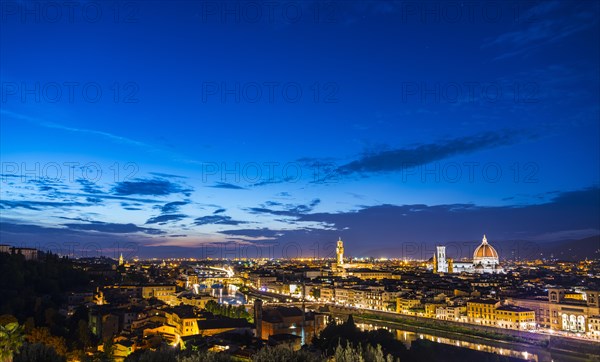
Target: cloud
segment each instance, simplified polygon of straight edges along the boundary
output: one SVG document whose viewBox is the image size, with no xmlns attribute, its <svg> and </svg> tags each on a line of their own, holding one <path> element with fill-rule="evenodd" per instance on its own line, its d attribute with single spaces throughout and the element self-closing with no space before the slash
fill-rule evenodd
<svg viewBox="0 0 600 362">
<path fill-rule="evenodd" d="M 144 195 L 163 196 L 178 193 L 182 193 L 188 196 L 192 190 L 183 188 L 179 185 L 167 180 L 157 179 L 137 179 L 134 181 L 125 181 L 119 182 L 113 187 L 112 191 L 117 195 L 125 196 L 130 195 Z"/>
<path fill-rule="evenodd" d="M 218 182 L 214 185 L 208 186 L 207 187 L 217 188 L 228 189 L 241 189 L 246 190 L 246 188 L 236 185 L 228 183 L 222 182 Z"/>
<path fill-rule="evenodd" d="M 375 256 L 429 258 L 435 245 L 455 242 L 461 257 L 469 257 L 484 233 L 501 249 L 501 258 L 510 257 L 509 242 L 532 242 L 541 247 L 545 243 L 565 238 L 578 238 L 600 234 L 600 189 L 596 187 L 561 193 L 541 204 L 484 207 L 473 204 L 415 205 L 394 205 L 386 204 L 364 207 L 355 211 L 332 213 L 307 213 L 296 216 L 296 228 L 287 230 L 266 228 L 222 230 L 221 234 L 248 238 L 277 240 L 281 245 L 296 244 L 306 249 L 306 240 L 318 243 L 317 247 L 309 246 L 310 250 L 320 247 L 321 252 L 327 254 L 338 237 L 342 237 L 351 256 Z M 330 226 L 325 228 L 304 227 L 315 223 Z M 532 252 L 520 249 L 521 253 Z"/>
<path fill-rule="evenodd" d="M 261 228 L 259 229 L 249 229 L 227 230 L 221 231 L 220 233 L 227 235 L 243 236 L 255 238 L 275 238 L 283 235 L 282 230 L 274 230 L 266 228 Z"/>
<path fill-rule="evenodd" d="M 21 208 L 32 210 L 40 210 L 44 208 L 58 208 L 77 207 L 90 206 L 91 204 L 82 203 L 78 202 L 59 202 L 37 201 L 24 200 L 18 201 L 0 200 L 0 207 L 4 209 L 8 209 Z"/>
<path fill-rule="evenodd" d="M 181 220 L 187 217 L 187 215 L 181 214 L 163 214 L 165 215 L 161 215 L 154 217 L 151 218 L 146 221 L 146 224 L 163 224 L 168 222 Z"/>
<path fill-rule="evenodd" d="M 73 230 L 90 231 L 94 231 L 104 233 L 114 233 L 118 234 L 125 233 L 142 233 L 152 235 L 158 235 L 165 234 L 165 232 L 161 230 L 153 228 L 147 228 L 139 227 L 132 223 L 123 224 L 119 223 L 110 223 L 97 221 L 93 221 L 87 224 L 75 223 L 71 223 L 63 224 L 63 226 Z"/>
<path fill-rule="evenodd" d="M 428 144 L 419 145 L 413 148 L 402 148 L 391 150 L 387 150 L 366 154 L 360 158 L 337 168 L 337 174 L 346 175 L 354 173 L 375 173 L 399 171 L 410 168 L 423 165 L 457 155 L 469 153 L 490 148 L 513 144 L 517 141 L 517 133 L 505 131 L 503 132 L 490 132 Z"/>
<path fill-rule="evenodd" d="M 373 256 L 430 258 L 434 245 L 453 243 L 463 248 L 461 256 L 468 257 L 485 232 L 504 259 L 512 254 L 508 246 L 514 241 L 528 241 L 540 246 L 553 241 L 568 238 L 579 238 L 600 233 L 600 191 L 597 186 L 584 189 L 559 193 L 550 192 L 544 202 L 536 204 L 483 207 L 475 204 L 460 204 L 426 205 L 421 204 L 364 206 L 355 211 L 337 212 L 307 212 L 294 214 L 294 224 L 289 224 L 289 229 L 265 228 L 250 228 L 222 230 L 217 233 L 220 238 L 238 238 L 257 245 L 263 240 L 271 240 L 277 243 L 277 250 L 294 253 L 301 248 L 302 255 L 329 257 L 339 236 L 343 238 L 349 256 Z M 158 236 L 169 238 L 169 234 L 159 229 L 143 227 L 137 225 L 91 221 L 85 216 L 69 217 L 61 218 L 74 221 L 52 227 L 16 221 L 10 223 L 5 217 L 0 220 L 0 241 L 6 243 L 29 243 L 38 242 L 63 244 L 65 240 L 75 240 L 82 245 L 88 242 L 103 241 L 108 247 L 116 241 L 123 242 L 131 241 L 145 245 L 157 244 Z M 198 225 L 216 224 L 236 226 L 245 223 L 220 214 L 213 214 L 193 220 Z M 199 246 L 203 242 L 186 240 L 190 247 Z M 186 255 L 191 249 L 184 247 L 178 256 Z M 299 205 L 282 205 L 294 210 Z M 314 200 L 304 206 L 316 205 L 318 201 Z M 540 202 L 535 194 L 530 199 Z M 320 229 L 314 225 L 329 225 Z M 283 208 L 277 212 L 290 212 Z"/>
<path fill-rule="evenodd" d="M 321 203 L 321 200 L 317 198 L 315 199 L 314 199 L 310 202 L 309 206 L 311 209 L 312 211 L 312 207 L 313 208 Z"/>
<path fill-rule="evenodd" d="M 177 201 L 173 202 L 170 202 L 162 206 L 163 207 L 158 206 L 162 213 L 167 214 L 167 213 L 171 213 L 179 211 L 180 206 L 183 206 L 189 204 L 189 201 Z"/>
<path fill-rule="evenodd" d="M 82 191 L 88 193 L 93 194 L 97 194 L 104 193 L 101 188 L 98 187 L 97 184 L 83 178 L 80 178 L 75 181 L 81 185 L 82 185 Z"/>
<path fill-rule="evenodd" d="M 15 119 L 27 121 L 43 127 L 68 131 L 71 132 L 89 134 L 99 136 L 120 143 L 132 145 L 146 148 L 150 148 L 150 146 L 144 143 L 110 133 L 101 131 L 66 126 L 57 123 L 45 121 L 37 118 L 4 110 L 0 110 L 1 113 Z"/>
<path fill-rule="evenodd" d="M 59 216 L 58 218 L 60 219 L 76 221 L 89 222 L 90 222 L 90 220 L 85 218 L 79 217 L 73 217 Z"/>
<path fill-rule="evenodd" d="M 238 225 L 247 223 L 248 222 L 235 220 L 228 216 L 222 215 L 211 215 L 207 216 L 200 217 L 195 219 L 194 224 L 199 226 L 204 225 L 212 224 L 227 225 Z"/>
<path fill-rule="evenodd" d="M 312 200 L 309 204 L 289 204 L 283 205 L 277 202 L 267 201 L 265 206 L 244 209 L 253 214 L 268 214 L 280 216 L 297 217 L 303 215 L 312 211 L 316 206 L 320 204 L 321 200 L 317 198 Z M 267 206 L 281 206 L 284 210 L 276 210 L 271 208 L 265 207 Z"/>
<path fill-rule="evenodd" d="M 132 255 L 139 255 L 139 245 L 149 244 L 157 237 L 149 233 L 110 233 L 73 229 L 65 227 L 52 227 L 21 222 L 14 219 L 0 218 L 0 243 L 38 248 L 40 250 L 49 250 L 55 253 L 77 257 L 119 257 L 115 249 L 116 241 L 120 250 L 131 250 Z"/>
<path fill-rule="evenodd" d="M 61 235 L 70 234 L 68 230 L 59 228 L 48 228 L 43 226 L 30 224 L 25 224 L 9 222 L 3 220 L 0 223 L 0 231 L 3 233 L 18 234 L 22 233 L 27 234 L 33 234 L 37 235 L 42 236 L 50 234 L 59 234 Z"/>
<path fill-rule="evenodd" d="M 522 26 L 522 28 L 503 33 L 488 39 L 482 44 L 481 49 L 503 47 L 506 51 L 497 56 L 494 60 L 499 60 L 533 52 L 546 46 L 557 43 L 575 34 L 592 28 L 597 25 L 598 20 L 593 8 L 585 5 L 584 3 L 573 6 L 562 6 L 561 2 L 555 1 L 548 1 L 534 6 L 519 16 L 523 21 L 516 22 L 517 26 Z"/>
<path fill-rule="evenodd" d="M 278 180 L 279 179 L 271 179 L 263 181 L 258 182 L 251 185 L 253 187 L 257 187 L 269 185 L 284 183 L 295 180 L 298 178 L 289 176 Z"/>
<path fill-rule="evenodd" d="M 222 213 L 226 211 L 226 209 L 222 208 L 220 208 L 216 210 L 212 213 L 214 214 L 218 214 Z"/>
<path fill-rule="evenodd" d="M 52 178 L 40 178 L 42 177 L 28 180 L 28 182 L 34 184 L 38 187 L 39 191 L 43 192 L 56 191 L 60 188 L 64 188 L 64 185 L 60 180 Z"/>
<path fill-rule="evenodd" d="M 156 176 L 166 178 L 174 178 L 181 179 L 185 179 L 188 177 L 176 175 L 172 174 L 156 172 L 150 172 L 150 174 Z"/>
</svg>

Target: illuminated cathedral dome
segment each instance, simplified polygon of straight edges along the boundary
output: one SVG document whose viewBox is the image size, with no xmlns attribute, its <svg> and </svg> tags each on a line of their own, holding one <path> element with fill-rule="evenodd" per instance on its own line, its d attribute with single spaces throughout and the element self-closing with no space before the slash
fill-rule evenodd
<svg viewBox="0 0 600 362">
<path fill-rule="evenodd" d="M 499 257 L 497 251 L 489 244 L 488 244 L 486 236 L 484 234 L 482 242 L 475 250 L 473 256 L 473 265 L 475 272 L 480 273 L 496 273 L 503 272 L 502 268 L 499 264 Z"/>
<path fill-rule="evenodd" d="M 482 244 L 478 246 L 475 250 L 473 257 L 473 260 L 480 260 L 487 259 L 489 258 L 498 260 L 499 259 L 497 251 L 489 244 L 488 244 L 486 236 L 484 235 L 483 237 Z"/>
</svg>

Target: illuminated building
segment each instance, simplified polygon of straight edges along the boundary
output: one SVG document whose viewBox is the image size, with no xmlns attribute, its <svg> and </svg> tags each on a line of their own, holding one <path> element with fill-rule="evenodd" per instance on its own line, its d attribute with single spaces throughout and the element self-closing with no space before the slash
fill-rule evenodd
<svg viewBox="0 0 600 362">
<path fill-rule="evenodd" d="M 176 285 L 143 285 L 141 292 L 142 298 L 146 299 L 151 298 L 156 298 L 160 300 L 168 300 L 172 294 L 176 291 Z"/>
<path fill-rule="evenodd" d="M 484 235 L 481 243 L 474 251 L 472 261 L 456 261 L 446 257 L 446 250 L 445 246 L 437 246 L 436 251 L 431 261 L 431 267 L 434 273 L 459 273 L 463 272 L 468 273 L 502 273 L 503 269 L 499 262 L 499 256 L 496 250 L 489 244 L 485 235 Z"/>
<path fill-rule="evenodd" d="M 0 252 L 4 253 L 8 253 L 22 255 L 24 256 L 25 260 L 37 260 L 38 258 L 38 250 L 34 248 L 18 247 L 11 247 L 10 245 L 2 244 L 0 246 Z"/>
<path fill-rule="evenodd" d="M 436 312 L 435 317 L 439 319 L 446 320 L 453 320 L 457 321 L 463 319 L 466 312 L 466 306 L 440 306 L 436 308 Z"/>
<path fill-rule="evenodd" d="M 495 309 L 500 306 L 500 301 L 493 299 L 475 299 L 467 301 L 467 318 L 470 323 L 495 326 L 496 324 L 496 318 Z"/>
<path fill-rule="evenodd" d="M 476 272 L 485 273 L 497 273 L 503 271 L 499 264 L 499 257 L 497 251 L 488 243 L 485 234 L 482 240 L 482 244 L 477 247 L 474 252 L 473 257 L 473 267 Z"/>
<path fill-rule="evenodd" d="M 436 249 L 436 254 L 434 254 L 434 266 L 433 268 L 435 273 L 448 273 L 449 271 L 448 265 L 448 261 L 446 257 L 446 253 L 445 246 L 437 246 Z"/>
<path fill-rule="evenodd" d="M 509 329 L 519 329 L 524 330 L 533 329 L 536 327 L 534 310 L 513 305 L 501 305 L 499 300 L 492 299 L 474 299 L 467 302 L 467 319 L 469 323 L 486 325 Z"/>
<path fill-rule="evenodd" d="M 511 298 L 506 301 L 511 304 L 531 309 L 536 312 L 536 322 L 540 327 L 560 331 L 567 331 L 579 333 L 584 333 L 589 331 L 589 322 L 590 318 L 600 315 L 600 304 L 599 300 L 600 292 L 587 290 L 579 293 L 580 295 L 575 298 L 568 298 L 565 296 L 573 294 L 568 292 L 563 288 L 548 288 L 548 298 L 523 299 L 519 298 Z"/>
<path fill-rule="evenodd" d="M 416 308 L 421 306 L 421 298 L 414 296 L 405 296 L 397 298 L 396 311 L 398 312 L 396 313 L 409 314 L 411 309 Z"/>
<path fill-rule="evenodd" d="M 536 327 L 535 317 L 535 313 L 532 309 L 509 305 L 504 305 L 496 308 L 496 322 L 498 327 L 512 329 L 520 329 L 524 330 L 533 329 Z"/>
<path fill-rule="evenodd" d="M 365 268 L 355 269 L 347 270 L 347 274 L 350 276 L 354 276 L 361 279 L 365 280 L 372 279 L 376 280 L 387 279 L 392 279 L 392 272 L 388 271 L 373 270 Z"/>
<path fill-rule="evenodd" d="M 344 262 L 343 257 L 344 259 L 344 249 L 343 242 L 340 237 L 338 241 L 337 240 L 336 255 L 336 263 L 339 268 L 343 267 Z"/>
<path fill-rule="evenodd" d="M 588 323 L 589 323 L 588 327 L 590 336 L 594 339 L 596 340 L 600 340 L 600 315 L 596 315 L 598 316 L 592 316 L 588 318 Z"/>
<path fill-rule="evenodd" d="M 334 300 L 334 289 L 325 287 L 320 289 L 320 293 L 319 300 L 326 303 L 330 302 Z"/>
<path fill-rule="evenodd" d="M 264 308 L 260 305 L 254 307 L 262 309 L 261 315 L 257 322 L 260 326 L 257 323 L 257 336 L 263 340 L 268 340 L 272 336 L 282 334 L 291 334 L 302 338 L 302 343 L 306 343 L 313 336 L 319 333 L 325 326 L 325 315 L 312 312 L 303 313 L 301 309 L 297 307 L 289 307 L 279 306 L 272 308 Z"/>
</svg>

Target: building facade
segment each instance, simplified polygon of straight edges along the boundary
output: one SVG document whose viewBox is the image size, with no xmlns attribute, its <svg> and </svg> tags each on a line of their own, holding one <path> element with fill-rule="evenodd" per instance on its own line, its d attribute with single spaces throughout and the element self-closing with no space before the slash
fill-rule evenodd
<svg viewBox="0 0 600 362">
<path fill-rule="evenodd" d="M 579 292 L 577 298 L 566 298 L 573 293 L 568 293 L 566 289 L 562 288 L 548 288 L 548 298 L 524 299 L 512 298 L 507 300 L 507 302 L 514 305 L 531 309 L 536 312 L 536 323 L 538 327 L 547 328 L 558 331 L 565 331 L 577 333 L 586 333 L 591 332 L 590 327 L 590 320 L 596 316 L 600 315 L 599 291 L 586 290 Z"/>
</svg>

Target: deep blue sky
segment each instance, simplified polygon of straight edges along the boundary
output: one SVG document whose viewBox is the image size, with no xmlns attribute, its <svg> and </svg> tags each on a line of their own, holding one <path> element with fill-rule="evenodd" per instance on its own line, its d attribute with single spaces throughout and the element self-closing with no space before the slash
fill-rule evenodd
<svg viewBox="0 0 600 362">
<path fill-rule="evenodd" d="M 1 243 L 43 245 L 66 250 L 65 243 L 79 243 L 76 249 L 101 248 L 107 256 L 116 248 L 126 248 L 130 256 L 218 254 L 226 244 L 227 256 L 263 254 L 263 247 L 287 255 L 330 255 L 332 243 L 341 235 L 351 256 L 400 256 L 409 243 L 442 243 L 479 240 L 484 232 L 490 240 L 546 242 L 600 234 L 599 158 L 599 3 L 591 1 L 497 2 L 331 2 L 225 2 L 202 1 L 136 2 L 82 1 L 71 7 L 58 2 L 2 1 L 0 43 L 2 180 L 0 185 Z"/>
</svg>

